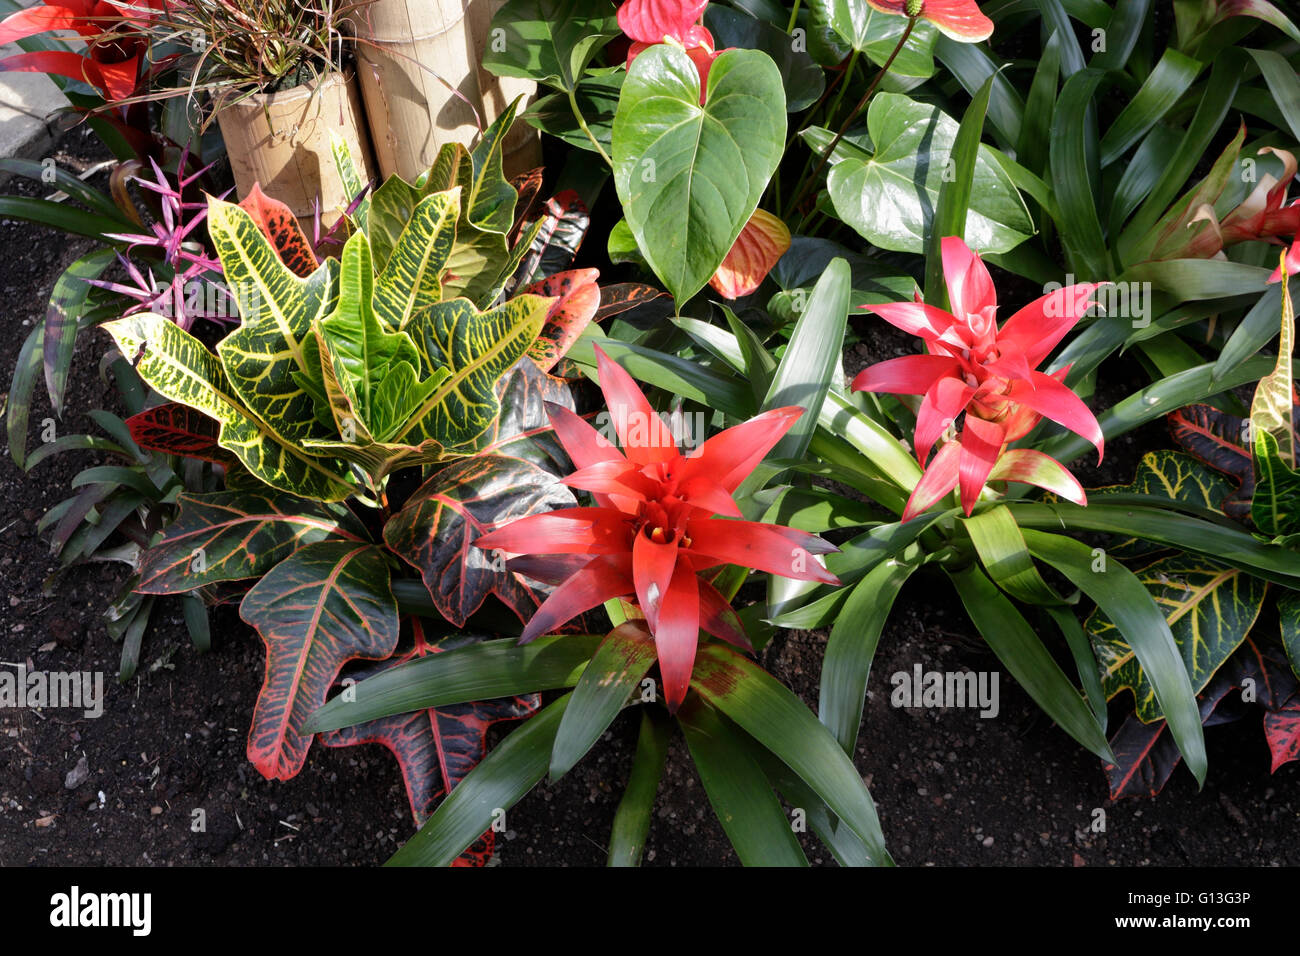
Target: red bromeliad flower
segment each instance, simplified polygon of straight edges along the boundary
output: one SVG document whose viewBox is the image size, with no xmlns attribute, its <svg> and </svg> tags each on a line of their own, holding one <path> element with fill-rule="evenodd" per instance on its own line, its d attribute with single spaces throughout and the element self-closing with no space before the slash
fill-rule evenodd
<svg viewBox="0 0 1300 956">
<path fill-rule="evenodd" d="M 955 40 L 966 42 L 978 42 L 986 39 L 993 33 L 994 25 L 979 9 L 974 0 L 867 0 L 869 6 L 884 13 L 904 15 L 914 20 L 923 19 L 933 23 L 941 32 Z"/>
<path fill-rule="evenodd" d="M 996 291 L 983 261 L 958 237 L 941 240 L 943 266 L 953 314 L 918 301 L 862 307 L 925 341 L 930 354 L 890 359 L 863 370 L 852 383 L 855 390 L 922 395 L 914 438 L 916 454 L 923 467 L 939 437 L 955 430 L 956 417 L 966 412 L 960 436 L 946 443 L 930 464 L 907 505 L 904 520 L 923 511 L 955 487 L 960 487 L 963 508 L 969 516 L 986 483 L 991 480 L 1021 481 L 1045 487 L 1081 504 L 1087 502 L 1077 481 L 1055 460 L 1031 449 L 1004 450 L 1007 443 L 1025 436 L 1044 416 L 1085 437 L 1103 454 L 1103 434 L 1093 413 L 1063 381 L 1068 368 L 1050 375 L 1034 370 L 1090 307 L 1095 284 L 1073 285 L 1047 294 L 1017 312 L 998 328 Z"/>
<path fill-rule="evenodd" d="M 693 452 L 683 456 L 670 430 L 626 372 L 597 348 L 600 385 L 624 451 L 620 452 L 580 417 L 562 406 L 548 405 L 551 423 L 577 469 L 563 483 L 592 493 L 597 506 L 565 509 L 518 519 L 477 539 L 476 547 L 519 555 L 556 555 L 546 560 L 514 559 L 510 568 L 543 580 L 559 579 L 557 588 L 538 608 L 522 634 L 521 644 L 550 632 L 581 613 L 614 598 L 635 599 L 655 640 L 668 708 L 674 712 L 688 689 L 700 629 L 746 650 L 752 649 L 729 600 L 698 573 L 721 565 L 735 564 L 802 580 L 839 583 L 813 556 L 837 550 L 819 537 L 784 526 L 742 520 L 731 494 L 804 411 L 796 407 L 777 408 L 713 436 Z"/>
<path fill-rule="evenodd" d="M 106 0 L 66 0 L 56 3 L 43 0 L 43 5 L 21 10 L 0 21 L 0 45 L 50 31 L 74 31 L 89 43 L 86 54 L 63 50 L 24 52 L 0 60 L 0 71 L 35 72 L 54 74 L 85 82 L 94 87 L 109 101 L 124 99 L 135 91 L 148 40 L 134 28 L 141 20 L 141 8 L 151 9 L 159 6 L 159 0 L 133 0 L 129 3 Z"/>
</svg>

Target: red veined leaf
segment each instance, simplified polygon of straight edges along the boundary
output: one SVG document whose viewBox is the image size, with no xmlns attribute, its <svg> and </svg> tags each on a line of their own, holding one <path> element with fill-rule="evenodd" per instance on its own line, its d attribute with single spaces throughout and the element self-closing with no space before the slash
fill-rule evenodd
<svg viewBox="0 0 1300 956">
<path fill-rule="evenodd" d="M 545 167 L 538 167 L 513 177 L 510 182 L 518 195 L 516 202 L 514 223 L 509 236 L 509 243 L 511 248 L 518 242 L 524 226 L 533 210 L 543 182 Z"/>
<path fill-rule="evenodd" d="M 528 356 L 543 372 L 548 372 L 565 354 L 593 319 L 599 307 L 601 291 L 596 284 L 600 272 L 596 269 L 573 269 L 551 275 L 530 284 L 519 292 L 555 298 L 538 337 L 528 351 Z"/>
<path fill-rule="evenodd" d="M 384 540 L 392 550 L 417 569 L 435 605 L 446 619 L 460 628 L 490 594 L 495 594 L 523 621 L 527 621 L 540 602 L 531 587 L 506 567 L 504 557 L 474 547 L 475 542 L 495 524 L 576 504 L 573 494 L 550 474 L 528 461 L 496 455 L 479 456 L 454 463 L 430 479 L 384 527 Z"/>
<path fill-rule="evenodd" d="M 1203 726 L 1213 726 L 1240 719 L 1252 711 L 1240 699 L 1228 697 L 1233 690 L 1249 687 L 1255 702 L 1264 708 L 1264 730 L 1272 755 L 1274 771 L 1288 761 L 1300 758 L 1300 688 L 1283 655 L 1272 647 L 1261 645 L 1248 638 L 1219 670 L 1197 697 Z M 1159 793 L 1181 760 L 1181 756 L 1163 720 L 1144 725 L 1135 715 L 1130 715 L 1111 740 L 1111 749 L 1120 763 L 1106 767 L 1112 799 L 1131 796 L 1154 796 Z"/>
<path fill-rule="evenodd" d="M 1175 442 L 1199 461 L 1233 479 L 1237 487 L 1221 504 L 1222 510 L 1234 519 L 1243 520 L 1249 517 L 1254 492 L 1255 478 L 1251 451 L 1244 441 L 1247 420 L 1205 404 L 1196 404 L 1181 408 L 1168 416 L 1171 435 Z"/>
<path fill-rule="evenodd" d="M 526 460 L 555 475 L 566 474 L 574 468 L 551 424 L 547 409 L 547 405 L 558 406 L 572 411 L 575 406 L 572 390 L 565 381 L 540 370 L 532 361 L 522 358 L 500 382 L 497 389 L 501 410 L 496 422 L 493 440 L 479 454 L 503 455 Z"/>
<path fill-rule="evenodd" d="M 614 315 L 633 309 L 666 293 L 654 287 L 643 283 L 629 282 L 603 286 L 600 290 L 600 303 L 592 320 L 599 322 Z"/>
<path fill-rule="evenodd" d="M 319 264 L 311 245 L 295 216 L 286 204 L 265 194 L 256 182 L 249 194 L 240 201 L 239 206 L 248 212 L 277 253 L 282 262 L 299 277 L 311 276 Z"/>
<path fill-rule="evenodd" d="M 359 545 L 368 539 L 363 525 L 347 511 L 277 492 L 230 491 L 203 495 L 182 494 L 178 498 L 179 513 L 165 531 L 163 539 L 142 554 L 138 591 L 154 594 L 176 594 L 221 582 L 260 576 L 303 546 L 335 538 Z"/>
<path fill-rule="evenodd" d="M 196 410 L 179 403 L 169 402 L 147 409 L 127 419 L 126 423 L 135 442 L 143 449 L 214 462 L 227 462 L 233 457 L 218 445 L 219 424 Z"/>
<path fill-rule="evenodd" d="M 267 647 L 266 671 L 248 737 L 247 751 L 250 761 L 267 779 L 288 779 L 300 772 L 314 735 L 299 732 L 309 716 L 323 704 L 343 665 L 353 659 L 383 660 L 396 649 L 399 632 L 397 605 L 391 593 L 388 567 L 383 550 L 371 545 L 335 540 L 306 545 L 270 570 L 246 595 L 240 607 L 241 618 L 256 629 Z"/>
<path fill-rule="evenodd" d="M 322 743 L 331 748 L 373 743 L 386 747 L 398 761 L 416 826 L 423 825 L 441 797 L 480 762 L 486 751 L 486 735 L 493 724 L 527 718 L 539 708 L 540 694 L 518 696 L 445 706 L 377 719 L 319 735 Z M 485 638 L 462 634 L 453 635 L 434 644 L 426 643 L 417 619 L 412 619 L 416 630 L 416 646 L 409 652 L 349 674 L 360 681 L 413 659 L 477 642 Z M 495 834 L 490 830 L 459 859 L 456 865 L 483 866 L 491 859 Z"/>
<path fill-rule="evenodd" d="M 554 274 L 568 268 L 578 251 L 590 225 L 590 213 L 575 190 L 566 190 L 546 202 L 542 225 L 513 276 L 515 286 L 529 283 L 539 278 Z"/>
</svg>

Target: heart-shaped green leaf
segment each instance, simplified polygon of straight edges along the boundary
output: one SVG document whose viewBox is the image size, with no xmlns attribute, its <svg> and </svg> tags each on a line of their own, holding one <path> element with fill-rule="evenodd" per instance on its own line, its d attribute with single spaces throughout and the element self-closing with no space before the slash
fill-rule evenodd
<svg viewBox="0 0 1300 956">
<path fill-rule="evenodd" d="M 877 93 L 868 111 L 868 135 L 876 150 L 870 159 L 849 156 L 834 163 L 828 178 L 828 190 L 837 215 L 871 243 L 885 249 L 922 254 L 943 182 L 955 176 L 950 154 L 959 128 L 957 122 L 936 108 L 899 94 Z M 1035 232 L 1033 224 L 1022 198 L 989 147 L 981 145 L 977 153 L 964 237 L 967 244 L 983 253 L 1008 252 Z"/>
<path fill-rule="evenodd" d="M 779 69 L 766 54 L 752 50 L 730 50 L 719 55 L 710 68 L 704 104 L 700 104 L 699 72 L 681 48 L 662 43 L 637 56 L 624 83 L 612 136 L 615 184 L 627 221 L 646 260 L 680 305 L 701 289 L 723 261 L 757 204 L 780 158 L 786 131 L 785 96 Z"/>
<path fill-rule="evenodd" d="M 481 61 L 484 68 L 499 76 L 521 77 L 556 86 L 566 91 L 572 90 L 595 54 L 611 39 L 619 35 L 615 4 L 610 0 L 508 0 L 493 16 L 490 44 Z"/>
</svg>

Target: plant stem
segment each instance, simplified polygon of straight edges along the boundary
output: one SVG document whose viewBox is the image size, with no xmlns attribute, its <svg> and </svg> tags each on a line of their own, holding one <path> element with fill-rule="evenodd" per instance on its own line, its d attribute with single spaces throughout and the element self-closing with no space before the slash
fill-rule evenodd
<svg viewBox="0 0 1300 956">
<path fill-rule="evenodd" d="M 791 34 L 797 22 L 797 18 L 801 3 L 801 0 L 795 0 L 786 32 Z"/>
<path fill-rule="evenodd" d="M 599 142 L 589 128 L 579 108 L 576 97 L 576 88 L 569 88 L 568 97 L 572 111 L 581 129 L 590 141 L 597 152 L 610 168 L 613 168 L 612 161 Z"/>
<path fill-rule="evenodd" d="M 845 95 L 849 87 L 853 72 L 858 60 L 859 52 L 855 48 L 850 55 L 838 93 L 828 110 L 826 116 L 827 126 L 831 124 L 838 113 Z"/>
<path fill-rule="evenodd" d="M 906 27 L 894 49 L 877 74 L 860 100 L 843 123 L 821 158 L 811 177 L 807 178 L 791 207 L 795 209 L 805 196 L 810 188 L 814 187 L 822 171 L 829 161 L 839 143 L 858 115 L 866 105 L 908 39 L 916 23 L 915 19 L 909 19 Z"/>
</svg>

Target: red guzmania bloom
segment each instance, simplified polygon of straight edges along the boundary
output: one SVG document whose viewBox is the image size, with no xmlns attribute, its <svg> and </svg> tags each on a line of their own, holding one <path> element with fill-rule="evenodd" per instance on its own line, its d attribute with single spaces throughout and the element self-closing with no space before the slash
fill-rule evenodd
<svg viewBox="0 0 1300 956">
<path fill-rule="evenodd" d="M 475 546 L 518 555 L 557 555 L 552 560 L 514 559 L 509 566 L 539 580 L 559 580 L 558 586 L 533 615 L 521 637 L 521 643 L 550 632 L 581 613 L 614 598 L 635 598 L 655 639 L 667 707 L 674 712 L 688 689 L 700 629 L 746 650 L 751 649 L 739 620 L 726 598 L 698 573 L 730 563 L 802 580 L 839 583 L 814 556 L 837 550 L 819 537 L 783 526 L 743 520 L 731 495 L 802 413 L 800 407 L 777 408 L 715 435 L 690 454 L 681 454 L 673 435 L 628 374 L 597 347 L 599 381 L 624 452 L 620 451 L 577 415 L 561 406 L 548 405 L 551 423 L 577 469 L 563 483 L 592 493 L 597 506 L 570 508 L 518 519 L 478 539 Z"/>
<path fill-rule="evenodd" d="M 21 10 L 0 21 L 0 45 L 49 31 L 71 30 L 79 34 L 89 43 L 86 55 L 67 50 L 44 50 L 20 53 L 0 60 L 0 71 L 35 72 L 54 74 L 85 82 L 99 90 L 106 100 L 114 101 L 129 97 L 135 90 L 148 40 L 133 28 L 147 14 L 130 8 L 155 8 L 159 0 L 133 0 L 128 4 L 106 0 L 61 0 L 57 4 L 43 0 L 43 5 Z"/>
<path fill-rule="evenodd" d="M 869 6 L 881 12 L 904 15 L 912 19 L 923 19 L 932 23 L 942 32 L 953 39 L 964 42 L 978 42 L 986 39 L 993 33 L 994 25 L 979 9 L 974 0 L 867 0 Z"/>
<path fill-rule="evenodd" d="M 988 480 L 1013 480 L 1036 484 L 1083 504 L 1083 490 L 1057 461 L 1029 449 L 1004 450 L 1006 444 L 1025 436 L 1044 416 L 1085 437 L 1103 453 L 1103 436 L 1095 416 L 1063 381 L 1067 368 L 1050 375 L 1034 370 L 1090 307 L 1095 284 L 1076 284 L 1042 296 L 998 327 L 996 291 L 983 261 L 958 237 L 941 240 L 943 266 L 953 314 L 918 301 L 862 307 L 925 341 L 930 354 L 890 359 L 863 370 L 852 383 L 855 390 L 922 395 L 914 437 L 915 451 L 923 467 L 939 437 L 955 429 L 956 417 L 966 412 L 960 436 L 942 446 L 908 502 L 904 520 L 920 512 L 959 485 L 963 508 L 969 515 Z"/>
</svg>

